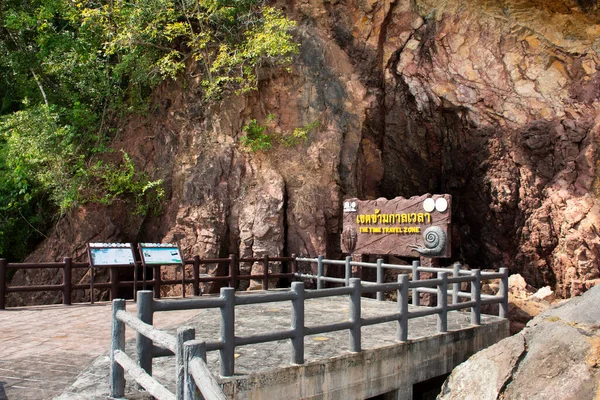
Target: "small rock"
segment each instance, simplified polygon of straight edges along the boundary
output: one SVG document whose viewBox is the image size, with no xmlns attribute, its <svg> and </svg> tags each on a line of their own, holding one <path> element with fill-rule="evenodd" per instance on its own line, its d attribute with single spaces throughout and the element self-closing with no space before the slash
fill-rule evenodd
<svg viewBox="0 0 600 400">
<path fill-rule="evenodd" d="M 545 286 L 540 289 L 535 293 L 529 297 L 531 299 L 535 301 L 542 301 L 551 302 L 555 300 L 555 296 L 553 291 L 551 290 L 550 286 Z"/>
</svg>

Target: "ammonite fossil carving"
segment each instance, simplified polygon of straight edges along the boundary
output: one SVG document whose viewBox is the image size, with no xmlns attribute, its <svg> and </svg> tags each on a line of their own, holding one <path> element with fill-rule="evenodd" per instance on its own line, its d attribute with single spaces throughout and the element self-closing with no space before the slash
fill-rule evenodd
<svg viewBox="0 0 600 400">
<path fill-rule="evenodd" d="M 352 227 L 348 227 L 343 230 L 341 235 L 342 249 L 344 252 L 352 254 L 355 249 L 357 244 L 358 235 L 356 230 Z"/>
<path fill-rule="evenodd" d="M 425 230 L 423 234 L 424 238 L 424 243 L 425 247 L 419 247 L 415 245 L 410 245 L 411 248 L 418 253 L 423 256 L 429 257 L 442 256 L 445 252 L 447 239 L 444 231 L 441 227 L 437 226 L 431 226 Z"/>
</svg>

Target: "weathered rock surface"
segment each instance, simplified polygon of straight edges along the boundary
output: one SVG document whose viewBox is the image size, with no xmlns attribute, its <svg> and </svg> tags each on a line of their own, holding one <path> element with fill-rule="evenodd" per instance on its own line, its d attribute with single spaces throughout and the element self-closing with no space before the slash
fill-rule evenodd
<svg viewBox="0 0 600 400">
<path fill-rule="evenodd" d="M 463 400 L 474 399 L 482 400 L 491 399 L 574 399 L 589 400 L 597 399 L 600 391 L 600 309 L 597 305 L 600 300 L 600 286 L 596 286 L 580 297 L 572 299 L 537 316 L 518 334 L 503 340 L 492 346 L 476 354 L 455 369 L 447 380 L 438 399 L 443 400 L 459 399 Z"/>
<path fill-rule="evenodd" d="M 275 3 L 299 23 L 296 35 L 303 45 L 291 71 L 263 71 L 258 91 L 244 97 L 226 99 L 219 105 L 207 106 L 201 99 L 201 86 L 192 73 L 184 80 L 166 83 L 154 93 L 152 115 L 127 120 L 113 147 L 125 149 L 151 176 L 165 180 L 167 199 L 162 216 L 128 220 L 121 204 L 104 209 L 89 205 L 68 216 L 29 260 L 47 260 L 69 255 L 81 257 L 85 241 L 168 241 L 180 237 L 185 255 L 217 256 L 229 253 L 260 256 L 264 253 L 338 256 L 342 198 L 408 197 L 425 193 L 450 193 L 453 197 L 453 259 L 482 268 L 508 267 L 535 287 L 550 286 L 559 297 L 574 297 L 600 282 L 600 210 L 598 174 L 598 139 L 600 132 L 600 13 L 596 0 L 478 0 L 466 3 L 458 0 L 313 1 L 280 0 Z M 269 130 L 283 136 L 316 120 L 320 126 L 309 134 L 309 142 L 290 148 L 279 145 L 265 153 L 246 153 L 239 144 L 243 127 L 253 117 L 262 124 L 269 113 L 277 116 Z M 49 281 L 49 276 L 18 275 L 14 283 Z"/>
</svg>

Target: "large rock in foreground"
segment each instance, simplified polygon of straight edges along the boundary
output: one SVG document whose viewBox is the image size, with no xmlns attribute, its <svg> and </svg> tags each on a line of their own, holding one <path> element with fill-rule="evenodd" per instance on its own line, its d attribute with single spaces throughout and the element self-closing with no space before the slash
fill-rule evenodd
<svg viewBox="0 0 600 400">
<path fill-rule="evenodd" d="M 543 313 L 531 321 L 523 331 L 496 344 L 476 354 L 467 361 L 456 368 L 444 384 L 439 400 L 533 399 L 575 399 L 580 400 L 600 398 L 600 306 L 600 286 L 596 286 L 582 296 L 562 304 Z"/>
</svg>

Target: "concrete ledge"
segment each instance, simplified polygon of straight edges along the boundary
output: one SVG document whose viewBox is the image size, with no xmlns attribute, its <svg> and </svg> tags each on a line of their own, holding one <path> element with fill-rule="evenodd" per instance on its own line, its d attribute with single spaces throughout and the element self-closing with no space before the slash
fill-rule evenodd
<svg viewBox="0 0 600 400">
<path fill-rule="evenodd" d="M 411 340 L 407 342 L 311 362 L 304 365 L 295 365 L 263 372 L 223 379 L 225 394 L 231 398 L 259 400 L 284 399 L 337 399 L 341 400 L 364 399 L 397 390 L 406 393 L 412 393 L 412 385 L 449 372 L 456 366 L 478 351 L 495 343 L 509 335 L 509 325 L 507 320 L 496 320 L 480 326 L 476 326 L 457 331 Z"/>
</svg>

